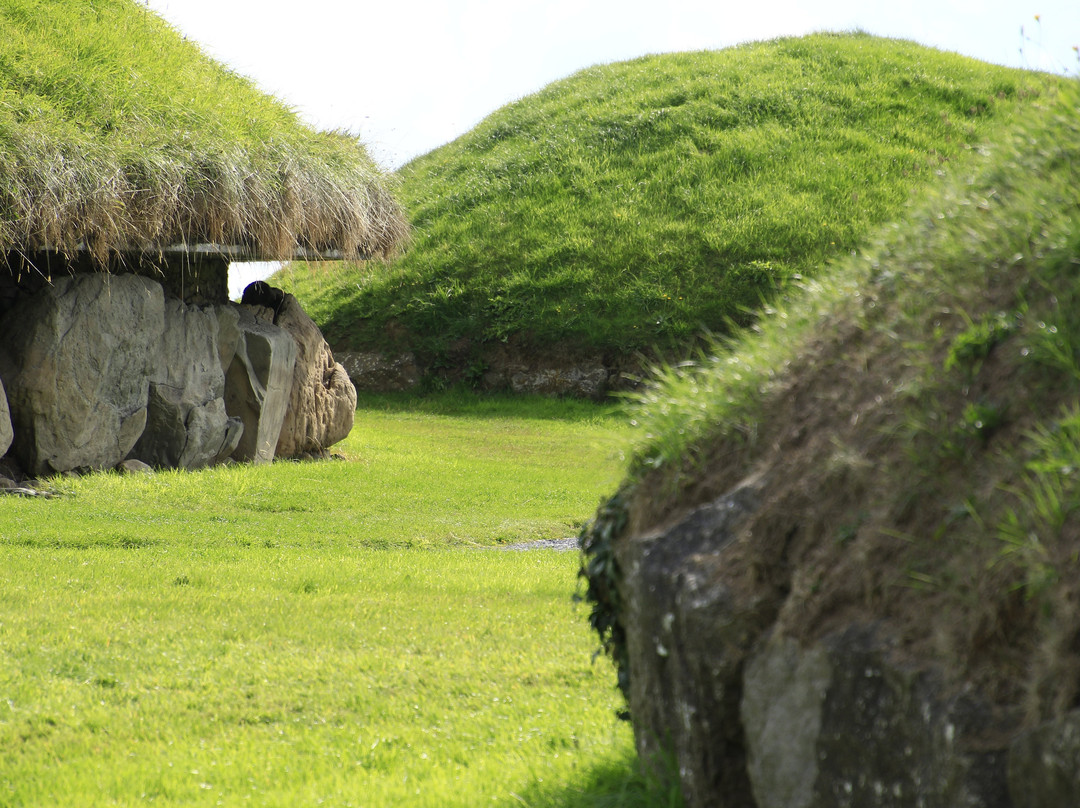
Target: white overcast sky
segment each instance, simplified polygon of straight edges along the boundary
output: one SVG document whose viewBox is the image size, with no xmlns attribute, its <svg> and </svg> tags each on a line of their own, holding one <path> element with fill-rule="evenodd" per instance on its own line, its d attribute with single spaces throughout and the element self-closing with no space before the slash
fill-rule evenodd
<svg viewBox="0 0 1080 808">
<path fill-rule="evenodd" d="M 215 57 L 292 106 L 310 123 L 321 129 L 343 129 L 358 135 L 381 166 L 390 169 L 457 137 L 501 106 L 587 66 L 662 52 L 721 48 L 748 41 L 827 30 L 863 30 L 879 35 L 909 39 L 996 63 L 1075 73 L 1078 67 L 1076 45 L 1080 45 L 1080 0 L 821 0 L 817 2 L 766 0 L 735 2 L 692 0 L 386 0 L 375 2 L 327 0 L 141 0 Z"/>
</svg>

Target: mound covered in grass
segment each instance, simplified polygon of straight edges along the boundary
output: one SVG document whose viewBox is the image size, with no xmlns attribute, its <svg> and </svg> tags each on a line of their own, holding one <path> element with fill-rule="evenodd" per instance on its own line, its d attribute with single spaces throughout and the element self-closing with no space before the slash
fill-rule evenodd
<svg viewBox="0 0 1080 808">
<path fill-rule="evenodd" d="M 465 136 L 401 168 L 401 195 L 415 230 L 410 250 L 392 263 L 371 262 L 325 272 L 287 271 L 279 281 L 300 297 L 337 348 L 411 350 L 428 358 L 429 366 L 472 363 L 491 344 L 509 343 L 526 351 L 556 347 L 625 356 L 644 349 L 677 354 L 704 331 L 722 332 L 795 278 L 817 272 L 829 259 L 855 249 L 873 226 L 899 214 L 913 191 L 949 162 L 963 157 L 1015 114 L 1022 100 L 1043 92 L 1050 78 L 986 64 L 912 44 L 860 35 L 815 35 L 707 52 L 654 56 L 585 70 L 496 112 Z"/>
<path fill-rule="evenodd" d="M 243 246 L 263 257 L 291 257 L 299 247 L 317 251 L 334 250 L 354 257 L 391 252 L 408 227 L 386 179 L 356 140 L 343 134 L 314 132 L 286 107 L 209 58 L 157 16 L 133 0 L 97 0 L 93 3 L 72 3 L 61 0 L 4 0 L 0 5 L 0 250 L 14 252 L 89 250 L 102 263 L 111 252 L 147 251 L 178 243 L 210 242 Z"/>
<path fill-rule="evenodd" d="M 632 694 L 641 669 L 628 657 L 626 637 L 645 615 L 642 605 L 626 602 L 626 582 L 639 574 L 618 560 L 648 539 L 699 508 L 753 489 L 754 504 L 735 528 L 705 536 L 696 558 L 716 558 L 736 610 L 762 617 L 745 638 L 705 637 L 731 656 L 736 643 L 747 656 L 789 640 L 805 648 L 854 626 L 874 626 L 907 671 L 943 672 L 948 693 L 986 702 L 982 714 L 998 722 L 980 749 L 995 750 L 998 774 L 1016 734 L 1080 709 L 1080 480 L 1080 88 L 1074 83 L 1029 108 L 1022 121 L 928 194 L 904 221 L 890 226 L 859 257 L 846 260 L 707 359 L 666 371 L 639 400 L 633 415 L 641 434 L 631 474 L 585 534 L 594 624 L 620 667 L 621 684 Z M 1074 804 L 1075 771 L 1065 766 L 1068 800 L 1044 798 L 1056 781 L 1045 775 L 1031 804 Z M 738 715 L 701 715 L 703 723 L 738 725 Z M 640 737 L 667 737 L 664 727 L 645 725 Z M 1048 750 L 1043 774 L 1058 764 Z M 677 693 L 702 692 L 684 681 Z"/>
</svg>

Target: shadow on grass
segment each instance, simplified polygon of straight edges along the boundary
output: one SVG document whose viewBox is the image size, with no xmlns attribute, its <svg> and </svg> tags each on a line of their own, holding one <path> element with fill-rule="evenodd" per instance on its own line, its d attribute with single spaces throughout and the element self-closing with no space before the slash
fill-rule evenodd
<svg viewBox="0 0 1080 808">
<path fill-rule="evenodd" d="M 614 760 L 581 773 L 577 783 L 569 787 L 557 788 L 538 783 L 515 796 L 522 806 L 530 808 L 683 808 L 684 804 L 677 782 L 672 785 L 653 775 L 643 772 L 635 754 L 631 753 L 622 760 Z"/>
</svg>

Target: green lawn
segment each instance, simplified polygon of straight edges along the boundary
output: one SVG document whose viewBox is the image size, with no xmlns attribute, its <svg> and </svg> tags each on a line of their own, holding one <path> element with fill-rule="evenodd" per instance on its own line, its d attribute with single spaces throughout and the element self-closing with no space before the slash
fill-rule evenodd
<svg viewBox="0 0 1080 808">
<path fill-rule="evenodd" d="M 359 806 L 642 805 L 652 798 L 636 772 L 630 730 L 614 717 L 620 703 L 607 662 L 594 660 L 584 607 L 574 604 L 578 553 L 501 551 L 499 541 L 570 536 L 621 473 L 622 424 L 596 405 L 444 398 L 409 408 L 398 399 L 364 400 L 353 434 L 340 448 L 347 459 L 135 477 L 100 475 L 56 484 L 62 495 L 54 500 L 0 499 L 0 805 L 355 805 Z"/>
<path fill-rule="evenodd" d="M 364 400 L 351 436 L 333 449 L 346 459 L 316 463 L 275 463 L 272 468 L 238 465 L 194 473 L 167 471 L 143 479 L 101 474 L 89 480 L 59 480 L 54 486 L 64 494 L 59 500 L 6 505 L 0 525 L 0 543 L 36 546 L 183 548 L 201 552 L 269 545 L 348 552 L 359 547 L 439 547 L 574 536 L 593 511 L 600 496 L 616 484 L 620 470 L 621 429 L 608 410 L 592 405 L 481 399 L 447 396 L 412 409 L 401 399 L 385 397 Z"/>
</svg>

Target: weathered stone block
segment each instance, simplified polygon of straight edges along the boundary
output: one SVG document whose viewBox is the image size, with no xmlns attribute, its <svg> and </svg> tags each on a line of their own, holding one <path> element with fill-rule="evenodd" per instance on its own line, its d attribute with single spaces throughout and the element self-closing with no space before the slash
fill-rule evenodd
<svg viewBox="0 0 1080 808">
<path fill-rule="evenodd" d="M 388 355 L 378 352 L 339 352 L 336 356 L 348 375 L 356 389 L 382 392 L 391 391 L 395 392 L 412 390 L 419 386 L 422 380 L 422 372 L 414 354 L 408 352 L 394 355 Z"/>
<path fill-rule="evenodd" d="M 231 303 L 226 305 L 216 306 L 209 309 L 217 319 L 217 338 L 218 356 L 223 376 L 227 374 L 236 353 L 236 348 L 241 336 L 241 331 L 239 326 L 240 316 L 240 306 Z"/>
<path fill-rule="evenodd" d="M 767 642 L 746 665 L 741 716 L 748 748 L 748 770 L 758 808 L 906 808 L 915 804 L 931 808 L 1008 808 L 1011 804 L 1006 786 L 1002 734 L 990 706 L 972 694 L 950 690 L 934 673 L 895 663 L 889 647 L 870 626 L 852 626 L 803 649 L 790 638 Z"/>
<path fill-rule="evenodd" d="M 1059 720 L 1045 723 L 1018 736 L 1010 748 L 1008 760 L 1008 785 L 1016 808 L 1045 808 L 1049 806 L 1080 806 L 1080 710 L 1074 710 Z"/>
<path fill-rule="evenodd" d="M 10 416 L 10 411 L 5 391 L 1 380 L 0 382 L 0 458 L 6 453 L 12 442 L 13 438 L 13 434 Z"/>
<path fill-rule="evenodd" d="M 482 384 L 486 389 L 511 391 L 518 394 L 577 397 L 599 399 L 608 391 L 611 374 L 600 356 L 575 354 L 563 356 L 556 353 L 523 351 L 506 346 L 486 350 L 484 358 L 487 368 L 482 377 Z"/>
<path fill-rule="evenodd" d="M 1009 734 L 1017 727 L 1018 717 L 992 705 L 971 689 L 948 683 L 930 666 L 915 667 L 898 662 L 884 628 L 852 624 L 804 645 L 779 633 L 778 619 L 790 590 L 756 573 L 748 560 L 763 478 L 755 478 L 660 530 L 621 538 L 613 544 L 621 575 L 618 589 L 629 669 L 628 699 L 639 754 L 644 762 L 673 761 L 687 808 L 954 808 L 1010 808 L 1005 768 Z M 1064 750 L 1050 769 L 1069 772 L 1076 749 L 1059 740 L 1069 734 L 1060 732 L 1042 743 Z M 1066 804 L 1047 797 L 1030 805 Z M 1028 758 L 1046 761 L 1048 755 L 1031 753 Z"/>
<path fill-rule="evenodd" d="M 291 335 L 298 347 L 289 401 L 275 453 L 280 457 L 294 457 L 306 453 L 317 453 L 348 437 L 353 425 L 357 401 L 356 391 L 344 368 L 335 361 L 330 348 L 316 324 L 302 309 L 293 294 L 284 294 L 275 314 L 274 323 Z"/>
<path fill-rule="evenodd" d="M 125 458 L 140 437 L 145 426 L 149 376 L 154 365 L 153 351 L 164 328 L 164 296 L 160 285 L 148 279 L 131 275 L 88 274 L 58 278 L 6 314 L 0 321 L 0 345 L 5 346 L 0 368 L 11 410 L 14 452 L 27 472 L 38 475 L 80 468 L 111 468 Z"/>
<path fill-rule="evenodd" d="M 240 309 L 236 348 L 226 376 L 224 401 L 227 413 L 232 417 L 239 418 L 243 425 L 243 431 L 232 457 L 237 460 L 264 463 L 273 460 L 289 400 L 297 351 L 296 343 L 286 331 L 271 324 L 257 321 L 251 313 Z"/>
<path fill-rule="evenodd" d="M 747 745 L 747 765 L 753 791 L 759 807 L 808 808 L 812 802 L 819 771 L 817 745 L 821 732 L 823 706 L 832 672 L 824 650 L 818 647 L 802 652 L 793 641 L 788 640 L 770 645 L 748 663 L 745 670 L 741 714 Z"/>
<path fill-rule="evenodd" d="M 154 352 L 157 361 L 150 379 L 146 427 L 131 456 L 154 466 L 192 469 L 205 466 L 231 454 L 235 450 L 243 429 L 240 418 L 229 418 L 223 400 L 225 381 L 218 341 L 220 318 L 213 309 L 204 310 L 171 298 L 165 302 L 164 328 Z"/>
<path fill-rule="evenodd" d="M 756 489 L 747 486 L 696 510 L 667 531 L 628 539 L 616 544 L 616 554 L 623 578 L 620 591 L 630 670 L 629 704 L 638 752 L 643 762 L 658 767 L 668 754 L 673 756 L 687 806 L 747 806 L 751 798 L 739 714 L 743 662 L 775 613 L 770 604 L 758 600 L 744 601 L 716 573 L 742 519 L 756 507 Z"/>
</svg>

